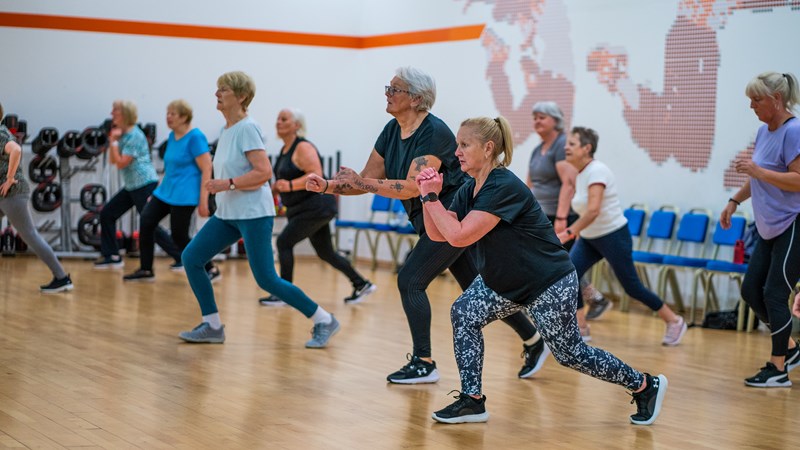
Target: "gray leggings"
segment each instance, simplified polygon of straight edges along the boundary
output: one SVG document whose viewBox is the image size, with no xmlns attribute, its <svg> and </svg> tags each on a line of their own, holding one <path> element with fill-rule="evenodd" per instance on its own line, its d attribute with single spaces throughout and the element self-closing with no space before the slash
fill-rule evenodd
<svg viewBox="0 0 800 450">
<path fill-rule="evenodd" d="M 481 395 L 482 383 L 481 379 L 484 355 L 482 328 L 494 321 L 526 309 L 532 318 L 543 339 L 559 363 L 598 379 L 623 386 L 630 390 L 640 388 L 645 376 L 605 350 L 586 345 L 581 338 L 575 316 L 579 289 L 577 274 L 573 272 L 555 283 L 531 303 L 527 305 L 511 302 L 487 287 L 480 274 L 455 302 L 450 310 L 454 333 L 455 358 L 459 369 L 463 394 Z"/>
<path fill-rule="evenodd" d="M 53 274 L 55 278 L 61 279 L 67 275 L 63 267 L 58 260 L 52 249 L 38 232 L 33 222 L 32 217 L 28 208 L 28 200 L 27 195 L 14 195 L 6 198 L 0 197 L 0 219 L 4 215 L 8 217 L 10 223 L 29 247 L 48 267 Z"/>
</svg>

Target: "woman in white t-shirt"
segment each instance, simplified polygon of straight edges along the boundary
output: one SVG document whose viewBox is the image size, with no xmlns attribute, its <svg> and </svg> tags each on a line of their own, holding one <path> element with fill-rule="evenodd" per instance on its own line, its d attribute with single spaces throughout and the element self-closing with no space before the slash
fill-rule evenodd
<svg viewBox="0 0 800 450">
<path fill-rule="evenodd" d="M 182 259 L 187 277 L 201 309 L 202 322 L 192 330 L 181 332 L 178 336 L 185 341 L 195 343 L 224 343 L 225 336 L 210 279 L 204 267 L 212 257 L 242 238 L 251 270 L 260 288 L 275 294 L 314 322 L 311 339 L 305 345 L 309 348 L 321 348 L 326 346 L 331 336 L 341 328 L 335 317 L 313 301 L 298 287 L 280 278 L 275 269 L 271 237 L 275 212 L 269 181 L 272 176 L 272 170 L 265 148 L 260 127 L 248 114 L 247 109 L 255 94 L 255 83 L 246 73 L 236 71 L 223 74 L 217 81 L 217 108 L 223 115 L 226 123 L 219 137 L 213 164 L 216 179 L 208 180 L 205 185 L 208 192 L 216 195 L 217 210 L 183 251 Z"/>
<path fill-rule="evenodd" d="M 590 128 L 573 127 L 566 145 L 566 160 L 578 170 L 575 195 L 572 200 L 572 207 L 581 217 L 558 235 L 562 243 L 577 239 L 570 252 L 570 257 L 576 268 L 577 273 L 580 278 L 596 263 L 605 257 L 627 294 L 657 312 L 660 318 L 665 321 L 667 327 L 662 344 L 671 346 L 678 345 L 687 329 L 684 319 L 676 314 L 654 293 L 644 286 L 638 276 L 632 257 L 632 239 L 619 200 L 614 175 L 605 164 L 594 159 L 598 140 L 598 134 Z M 583 304 L 578 304 L 578 321 L 583 333 L 589 333 L 582 308 Z"/>
</svg>

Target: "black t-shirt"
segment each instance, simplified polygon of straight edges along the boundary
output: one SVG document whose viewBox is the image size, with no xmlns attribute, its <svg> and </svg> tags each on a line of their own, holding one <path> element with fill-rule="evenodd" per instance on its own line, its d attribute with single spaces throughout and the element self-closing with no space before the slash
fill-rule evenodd
<svg viewBox="0 0 800 450">
<path fill-rule="evenodd" d="M 474 197 L 475 180 L 471 178 L 459 189 L 450 207 L 456 214 L 459 220 L 463 220 L 470 211 L 477 210 L 492 214 L 500 218 L 499 223 L 475 244 L 475 258 L 479 272 L 487 286 L 505 298 L 520 304 L 529 304 L 554 283 L 575 270 L 568 253 L 560 243 L 549 220 L 528 188 L 519 178 L 506 168 L 501 167 L 493 170 L 478 193 Z"/>
<path fill-rule="evenodd" d="M 374 147 L 377 153 L 384 158 L 384 166 L 387 179 L 394 179 L 405 180 L 413 160 L 418 157 L 428 155 L 434 156 L 441 160 L 441 166 L 438 171 L 443 174 L 443 185 L 440 198 L 444 206 L 449 205 L 458 188 L 463 184 L 467 177 L 461 170 L 458 160 L 455 156 L 456 144 L 455 136 L 445 123 L 437 117 L 429 113 L 414 133 L 406 139 L 401 139 L 401 129 L 396 119 L 392 119 L 385 127 L 377 139 Z M 402 201 L 408 216 L 417 233 L 421 235 L 424 231 L 424 226 L 421 203 L 418 197 Z"/>
<path fill-rule="evenodd" d="M 327 216 L 334 217 L 337 211 L 336 199 L 333 195 L 316 193 L 302 189 L 296 191 L 280 193 L 282 203 L 287 207 L 286 215 L 291 218 L 304 213 L 312 213 L 318 216 L 325 217 Z M 298 144 L 302 142 L 307 142 L 314 147 L 322 166 L 322 159 L 317 149 L 312 143 L 301 137 L 297 137 L 287 152 L 279 154 L 274 169 L 276 179 L 292 180 L 302 176 L 306 173 L 296 166 L 291 160 Z"/>
</svg>

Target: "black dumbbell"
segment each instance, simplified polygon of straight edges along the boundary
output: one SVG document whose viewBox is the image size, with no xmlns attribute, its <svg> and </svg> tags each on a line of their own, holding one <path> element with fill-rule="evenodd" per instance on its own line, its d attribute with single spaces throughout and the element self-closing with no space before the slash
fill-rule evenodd
<svg viewBox="0 0 800 450">
<path fill-rule="evenodd" d="M 57 161 L 54 157 L 47 155 L 36 155 L 30 160 L 28 171 L 29 178 L 35 183 L 48 183 L 54 180 L 58 174 L 59 169 Z"/>
<path fill-rule="evenodd" d="M 3 256 L 14 256 L 16 253 L 16 239 L 15 234 L 11 228 L 7 227 L 0 235 L 0 250 Z"/>
<path fill-rule="evenodd" d="M 32 152 L 38 155 L 43 155 L 58 143 L 59 137 L 57 129 L 50 127 L 46 127 L 41 129 L 32 142 Z"/>
<path fill-rule="evenodd" d="M 55 182 L 51 182 L 47 183 L 40 183 L 33 191 L 31 197 L 32 206 L 36 211 L 43 212 L 50 212 L 54 211 L 60 207 L 62 203 L 62 192 L 60 184 Z"/>
<path fill-rule="evenodd" d="M 95 212 L 88 212 L 79 219 L 77 227 L 78 238 L 80 242 L 86 245 L 94 247 L 96 249 L 100 249 L 101 243 L 101 232 L 100 215 Z"/>
<path fill-rule="evenodd" d="M 107 199 L 107 191 L 103 185 L 94 183 L 90 183 L 83 186 L 80 191 L 80 205 L 86 210 L 92 212 L 99 212 L 102 208 Z"/>
<path fill-rule="evenodd" d="M 81 133 L 74 130 L 70 130 L 65 133 L 58 142 L 57 147 L 57 152 L 59 156 L 66 158 L 73 156 L 77 153 L 82 144 Z"/>
<path fill-rule="evenodd" d="M 97 156 L 107 148 L 108 142 L 107 134 L 99 128 L 91 127 L 85 129 L 81 135 L 81 146 L 79 150 L 76 154 L 78 158 L 87 160 Z"/>
</svg>

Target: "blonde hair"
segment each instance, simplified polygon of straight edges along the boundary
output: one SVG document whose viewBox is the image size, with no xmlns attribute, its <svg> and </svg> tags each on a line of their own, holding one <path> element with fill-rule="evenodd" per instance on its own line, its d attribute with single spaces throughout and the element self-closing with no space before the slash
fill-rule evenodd
<svg viewBox="0 0 800 450">
<path fill-rule="evenodd" d="M 122 118 L 125 126 L 131 126 L 136 124 L 138 120 L 138 109 L 135 103 L 131 101 L 127 100 L 115 100 L 112 106 L 115 108 L 119 108 L 122 114 Z"/>
<path fill-rule="evenodd" d="M 172 110 L 180 116 L 186 118 L 187 123 L 191 123 L 193 116 L 193 110 L 189 103 L 182 99 L 176 99 L 169 103 L 166 110 Z"/>
<path fill-rule="evenodd" d="M 245 112 L 255 95 L 256 89 L 253 79 L 248 75 L 241 71 L 234 71 L 225 73 L 218 78 L 217 83 L 217 88 L 224 87 L 230 88 L 237 97 L 245 97 L 241 104 Z"/>
<path fill-rule="evenodd" d="M 748 97 L 767 96 L 774 97 L 775 93 L 780 93 L 783 101 L 783 105 L 786 110 L 792 111 L 800 101 L 800 86 L 798 86 L 798 81 L 794 74 L 790 73 L 764 72 L 751 80 L 746 86 L 745 93 Z"/>
<path fill-rule="evenodd" d="M 461 124 L 461 127 L 470 129 L 480 142 L 483 145 L 490 141 L 494 143 L 494 149 L 492 155 L 493 160 L 497 161 L 500 155 L 504 155 L 500 164 L 507 167 L 511 164 L 513 152 L 513 140 L 511 128 L 509 122 L 502 116 L 498 116 L 497 118 L 481 117 L 465 119 Z"/>
</svg>

